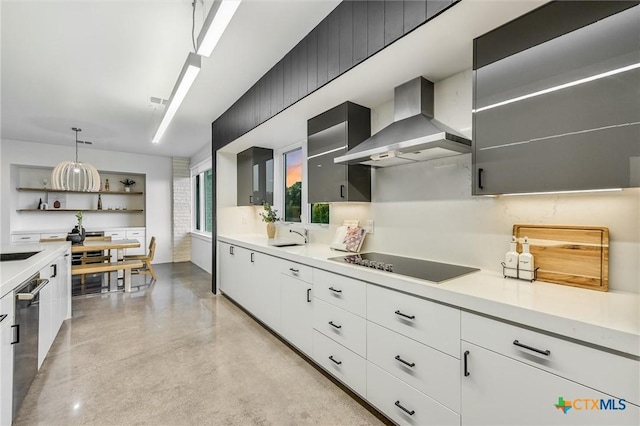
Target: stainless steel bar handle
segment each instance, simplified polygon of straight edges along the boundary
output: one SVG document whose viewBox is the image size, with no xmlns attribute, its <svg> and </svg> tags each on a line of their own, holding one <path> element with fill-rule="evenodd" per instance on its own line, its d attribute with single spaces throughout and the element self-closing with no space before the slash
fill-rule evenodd
<svg viewBox="0 0 640 426">
<path fill-rule="evenodd" d="M 45 286 L 49 283 L 49 279 L 41 279 L 43 280 L 38 280 L 39 284 L 32 292 L 28 293 L 17 293 L 16 296 L 18 300 L 33 300 L 38 294 L 42 289 Z"/>
</svg>

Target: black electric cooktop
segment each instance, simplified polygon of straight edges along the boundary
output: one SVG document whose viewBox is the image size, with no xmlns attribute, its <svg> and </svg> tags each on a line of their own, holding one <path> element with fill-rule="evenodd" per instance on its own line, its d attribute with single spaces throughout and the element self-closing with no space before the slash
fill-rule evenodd
<svg viewBox="0 0 640 426">
<path fill-rule="evenodd" d="M 391 255 L 380 253 L 362 253 L 360 254 L 352 254 L 328 259 L 330 260 L 352 264 L 406 276 L 438 283 L 476 271 L 480 269 L 456 265 Z"/>
</svg>

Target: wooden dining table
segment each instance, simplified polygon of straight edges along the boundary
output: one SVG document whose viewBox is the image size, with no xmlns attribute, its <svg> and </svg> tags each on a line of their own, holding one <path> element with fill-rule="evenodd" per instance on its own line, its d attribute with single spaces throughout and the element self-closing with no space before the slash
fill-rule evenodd
<svg viewBox="0 0 640 426">
<path fill-rule="evenodd" d="M 116 250 L 117 254 L 117 260 L 120 261 L 124 259 L 124 250 L 128 248 L 137 248 L 141 246 L 139 240 L 133 239 L 119 239 L 121 240 L 101 241 L 85 241 L 81 244 L 71 245 L 71 253 L 84 253 L 92 251 L 97 251 Z M 124 271 L 118 270 L 119 279 L 121 273 L 124 274 Z M 125 282 L 125 288 L 129 287 L 128 283 Z"/>
</svg>

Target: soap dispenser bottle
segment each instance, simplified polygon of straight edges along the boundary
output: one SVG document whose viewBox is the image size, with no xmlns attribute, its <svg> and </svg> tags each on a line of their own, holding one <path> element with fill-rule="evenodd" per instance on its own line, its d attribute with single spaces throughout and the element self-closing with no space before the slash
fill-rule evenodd
<svg viewBox="0 0 640 426">
<path fill-rule="evenodd" d="M 519 255 L 516 249 L 517 240 L 515 236 L 513 236 L 510 245 L 510 250 L 506 253 L 504 265 L 505 263 L 504 275 L 508 277 L 518 278 L 518 267 Z"/>
<path fill-rule="evenodd" d="M 531 281 L 535 280 L 534 279 L 534 257 L 530 252 L 528 238 L 525 235 L 523 245 L 522 243 L 523 251 L 520 255 L 518 264 L 519 278 Z"/>
</svg>

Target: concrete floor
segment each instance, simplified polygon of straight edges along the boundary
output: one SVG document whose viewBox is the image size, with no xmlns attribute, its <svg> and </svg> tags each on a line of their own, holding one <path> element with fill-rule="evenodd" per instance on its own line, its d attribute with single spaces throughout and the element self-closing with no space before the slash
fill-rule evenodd
<svg viewBox="0 0 640 426">
<path fill-rule="evenodd" d="M 380 420 L 277 338 L 223 296 L 214 296 L 210 291 L 211 276 L 191 263 L 157 265 L 156 270 L 160 278 L 156 283 L 129 294 L 111 293 L 73 299 L 73 318 L 63 325 L 16 418 L 15 425 L 58 425 L 81 424 L 104 425 L 143 424 L 161 425 L 202 424 L 238 425 L 260 424 L 295 425 L 305 424 L 348 425 L 381 424 Z M 149 276 L 135 276 L 133 285 L 148 283 Z"/>
</svg>

